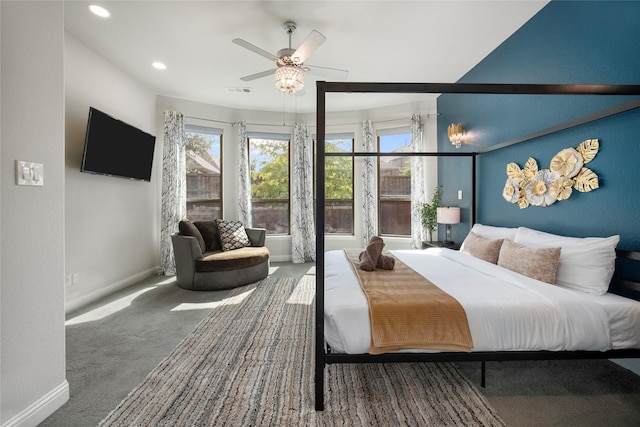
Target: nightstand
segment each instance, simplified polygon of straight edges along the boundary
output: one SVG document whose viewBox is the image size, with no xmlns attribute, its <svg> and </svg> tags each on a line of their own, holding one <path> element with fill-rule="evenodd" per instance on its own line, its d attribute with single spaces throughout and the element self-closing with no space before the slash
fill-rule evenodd
<svg viewBox="0 0 640 427">
<path fill-rule="evenodd" d="M 422 241 L 422 249 L 433 247 L 448 248 L 448 249 L 459 250 L 461 244 L 453 242 L 454 243 L 446 243 L 442 241 Z"/>
</svg>

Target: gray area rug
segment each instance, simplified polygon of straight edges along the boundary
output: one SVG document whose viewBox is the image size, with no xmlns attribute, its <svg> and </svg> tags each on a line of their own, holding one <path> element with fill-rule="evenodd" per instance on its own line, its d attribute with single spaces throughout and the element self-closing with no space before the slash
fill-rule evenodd
<svg viewBox="0 0 640 427">
<path fill-rule="evenodd" d="M 478 426 L 503 426 L 503 422 L 481 394 L 454 365 L 446 363 L 400 364 L 329 365 L 325 372 L 325 411 L 314 411 L 313 376 L 313 318 L 314 276 L 306 276 L 301 279 L 275 279 L 270 277 L 260 282 L 233 290 L 164 361 L 101 422 L 101 426 Z"/>
</svg>

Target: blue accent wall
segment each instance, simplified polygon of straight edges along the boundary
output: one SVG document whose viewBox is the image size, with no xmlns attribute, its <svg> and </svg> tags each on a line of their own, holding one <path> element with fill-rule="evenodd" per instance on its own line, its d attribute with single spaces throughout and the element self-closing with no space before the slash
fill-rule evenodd
<svg viewBox="0 0 640 427">
<path fill-rule="evenodd" d="M 640 204 L 640 108 L 574 127 L 498 150 L 478 155 L 477 194 L 477 222 L 491 225 L 524 226 L 568 236 L 596 236 L 621 235 L 620 249 L 640 250 L 640 227 L 637 221 Z M 458 81 L 467 83 L 640 84 L 640 55 L 636 53 L 640 38 L 640 2 L 552 1 L 514 34 Z M 458 151 L 479 152 L 493 145 L 508 141 L 630 101 L 631 97 L 589 96 L 568 96 L 474 95 L 444 94 L 438 98 L 438 151 L 457 151 L 447 139 L 447 124 L 462 122 L 470 141 Z M 564 148 L 577 147 L 583 140 L 596 138 L 600 140 L 600 151 L 593 161 L 586 165 L 598 175 L 601 187 L 587 194 L 574 191 L 570 198 L 547 207 L 530 207 L 523 209 L 502 199 L 507 163 L 515 162 L 523 167 L 529 157 L 535 158 L 540 169 L 548 168 L 552 157 Z M 462 207 L 463 222 L 453 228 L 455 240 L 462 240 L 470 228 L 471 169 L 468 161 L 457 158 L 439 158 L 439 180 L 445 193 L 443 203 Z M 460 202 L 455 196 L 460 188 L 466 197 Z"/>
</svg>

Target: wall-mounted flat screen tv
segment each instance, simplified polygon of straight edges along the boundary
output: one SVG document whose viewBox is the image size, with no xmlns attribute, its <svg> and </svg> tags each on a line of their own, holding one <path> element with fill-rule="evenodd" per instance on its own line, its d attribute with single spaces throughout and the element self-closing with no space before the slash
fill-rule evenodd
<svg viewBox="0 0 640 427">
<path fill-rule="evenodd" d="M 155 137 L 143 131 L 94 108 L 90 106 L 81 171 L 89 173 L 121 177 L 146 181 L 150 181 L 152 168 L 155 142 Z"/>
</svg>

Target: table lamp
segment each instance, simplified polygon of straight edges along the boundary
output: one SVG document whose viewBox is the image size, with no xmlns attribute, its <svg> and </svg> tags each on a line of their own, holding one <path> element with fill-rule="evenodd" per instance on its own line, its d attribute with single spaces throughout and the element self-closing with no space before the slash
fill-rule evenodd
<svg viewBox="0 0 640 427">
<path fill-rule="evenodd" d="M 460 207 L 437 207 L 437 223 L 446 225 L 446 238 L 444 243 L 449 244 L 453 244 L 451 236 L 451 225 L 460 223 Z"/>
</svg>

